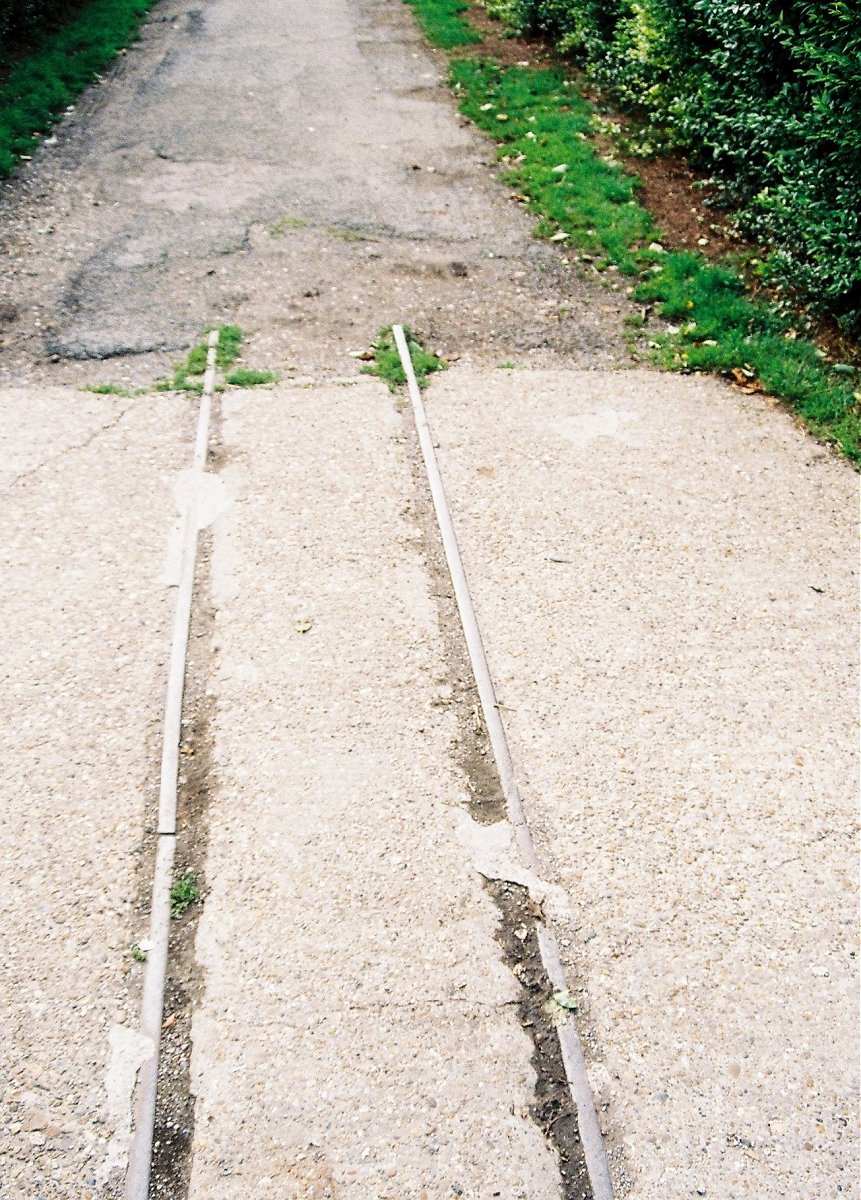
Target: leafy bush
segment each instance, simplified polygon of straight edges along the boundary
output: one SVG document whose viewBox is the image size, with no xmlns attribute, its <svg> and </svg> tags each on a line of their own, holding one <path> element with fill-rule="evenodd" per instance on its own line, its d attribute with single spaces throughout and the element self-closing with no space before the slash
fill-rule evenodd
<svg viewBox="0 0 861 1200">
<path fill-rule="evenodd" d="M 726 197 L 738 208 L 741 228 L 772 247 L 765 272 L 792 288 L 815 310 L 833 310 L 850 330 L 861 331 L 861 14 L 857 0 L 489 0 L 489 6 L 516 28 L 536 30 L 554 37 L 562 50 L 574 53 L 595 80 L 612 91 L 627 108 L 639 111 L 670 145 L 684 150 L 722 184 Z"/>
<path fill-rule="evenodd" d="M 45 29 L 54 27 L 81 6 L 73 0 L 0 0 L 0 57 L 11 48 L 33 40 L 34 35 Z"/>
</svg>

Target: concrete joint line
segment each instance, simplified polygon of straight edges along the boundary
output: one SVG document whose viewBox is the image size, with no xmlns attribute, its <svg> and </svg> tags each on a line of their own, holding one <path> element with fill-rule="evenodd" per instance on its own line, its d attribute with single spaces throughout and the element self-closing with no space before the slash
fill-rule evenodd
<svg viewBox="0 0 861 1200">
<path fill-rule="evenodd" d="M 436 515 L 485 722 L 505 799 L 509 822 L 513 826 L 522 865 L 540 876 L 540 865 L 516 780 L 513 765 L 478 622 L 457 540 L 428 421 L 403 328 L 395 324 L 393 333 L 405 374 Z M 577 1114 L 577 1122 L 594 1200 L 614 1200 L 608 1163 L 580 1038 L 573 1020 L 570 1016 L 557 1030 L 569 1089 Z M 536 921 L 536 929 L 541 959 L 549 980 L 555 990 L 567 990 L 567 984 L 555 934 L 546 922 Z"/>
<path fill-rule="evenodd" d="M 141 1032 L 150 1042 L 151 1052 L 138 1071 L 134 1103 L 134 1125 L 125 1184 L 125 1200 L 148 1200 L 156 1108 L 160 1039 L 168 956 L 170 921 L 170 898 L 176 842 L 177 793 L 183 693 L 198 543 L 197 488 L 192 488 L 182 519 L 182 558 L 166 691 L 159 798 L 158 837 L 151 905 L 149 956 L 144 976 L 141 1009 Z M 198 477 L 205 473 L 219 333 L 214 331 L 209 334 L 207 358 L 192 465 L 192 472 Z"/>
</svg>

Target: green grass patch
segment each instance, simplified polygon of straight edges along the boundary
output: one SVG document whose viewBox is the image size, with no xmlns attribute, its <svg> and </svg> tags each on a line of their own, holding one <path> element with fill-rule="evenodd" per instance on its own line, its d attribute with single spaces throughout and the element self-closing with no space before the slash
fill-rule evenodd
<svg viewBox="0 0 861 1200">
<path fill-rule="evenodd" d="M 200 890 L 196 875 L 193 871 L 187 871 L 182 875 L 173 881 L 170 891 L 170 906 L 172 919 L 178 919 L 195 903 L 200 899 Z"/>
<path fill-rule="evenodd" d="M 282 236 L 306 228 L 308 223 L 305 219 L 296 216 L 286 215 L 277 220 L 270 228 L 270 234 L 273 236 Z"/>
<path fill-rule="evenodd" d="M 158 381 L 156 391 L 184 391 L 200 395 L 203 390 L 202 376 L 205 374 L 208 350 L 208 339 L 206 338 L 191 349 L 183 362 L 174 365 L 172 376 Z M 219 328 L 219 340 L 216 355 L 216 364 L 221 371 L 227 371 L 238 357 L 243 341 L 243 333 L 240 327 L 233 325 L 224 325 Z M 207 335 L 212 330 L 206 330 Z"/>
<path fill-rule="evenodd" d="M 653 305 L 658 315 L 673 323 L 671 332 L 660 332 L 650 340 L 656 362 L 665 367 L 685 371 L 713 371 L 729 376 L 752 390 L 761 390 L 787 401 L 818 437 L 837 443 L 851 460 L 861 463 L 861 377 L 850 364 L 829 364 L 813 344 L 797 336 L 788 315 L 752 294 L 737 263 L 716 264 L 691 251 L 664 253 L 651 215 L 637 200 L 638 181 L 609 156 L 601 156 L 590 139 L 597 126 L 593 107 L 569 86 L 562 71 L 499 66 L 489 62 L 455 61 L 451 67 L 451 80 L 463 113 L 496 139 L 506 178 L 538 218 L 536 234 L 571 248 L 572 256 L 630 278 L 633 298 Z M 627 333 L 631 339 L 638 326 L 631 321 Z"/>
<path fill-rule="evenodd" d="M 362 368 L 362 373 L 374 375 L 384 380 L 393 392 L 406 384 L 406 378 L 395 341 L 391 326 L 386 326 L 380 332 L 372 347 L 374 354 L 374 362 Z M 439 357 L 425 350 L 407 326 L 403 326 L 417 382 L 420 388 L 426 387 L 430 375 L 446 368 L 447 364 Z"/>
<path fill-rule="evenodd" d="M 82 390 L 99 395 L 110 395 L 127 398 L 130 398 L 134 393 L 121 385 L 112 382 L 100 383 L 102 384 L 85 385 Z"/>
<path fill-rule="evenodd" d="M 461 0 L 405 0 L 413 9 L 419 26 L 430 43 L 443 49 L 451 49 L 481 42 L 481 35 L 469 22 L 463 19 L 462 14 L 468 10 L 468 5 Z"/>
<path fill-rule="evenodd" d="M 463 113 L 498 140 L 508 182 L 524 196 L 530 209 L 540 218 L 537 235 L 565 242 L 595 260 L 599 270 L 613 264 L 624 274 L 638 274 L 637 248 L 655 240 L 658 234 L 650 215 L 636 200 L 638 181 L 615 164 L 600 159 L 589 139 L 594 129 L 593 107 L 568 86 L 563 71 L 498 67 L 488 62 L 453 62 L 450 75 Z"/>
<path fill-rule="evenodd" d="M 122 47 L 135 38 L 139 27 L 154 0 L 86 0 L 57 31 L 41 35 L 26 52 L 5 57 L 0 66 L 9 69 L 0 86 L 0 177 L 10 174 L 19 158 L 28 155 L 38 143 L 39 135 L 46 133 L 84 88 L 96 80 Z"/>
<path fill-rule="evenodd" d="M 234 363 L 241 350 L 244 335 L 240 327 L 232 324 L 221 326 L 219 330 L 219 339 L 216 357 L 216 364 L 220 370 L 225 371 Z M 204 344 L 204 370 L 205 368 L 206 348 Z M 207 333 L 212 331 L 207 329 Z"/>
<path fill-rule="evenodd" d="M 349 227 L 331 226 L 327 228 L 327 233 L 333 237 L 348 243 L 358 243 L 377 240 L 372 235 L 360 229 Z"/>
<path fill-rule="evenodd" d="M 249 368 L 237 368 L 226 376 L 226 384 L 242 388 L 259 386 L 277 382 L 278 376 L 275 372 L 264 370 L 257 370 Z"/>
</svg>

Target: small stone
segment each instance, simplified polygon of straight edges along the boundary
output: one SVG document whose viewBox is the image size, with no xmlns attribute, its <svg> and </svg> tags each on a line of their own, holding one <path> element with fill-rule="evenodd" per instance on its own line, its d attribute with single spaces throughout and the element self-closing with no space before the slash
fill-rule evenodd
<svg viewBox="0 0 861 1200">
<path fill-rule="evenodd" d="M 42 1110 L 34 1109 L 25 1115 L 21 1123 L 21 1128 L 24 1132 L 43 1131 L 49 1123 L 49 1118 Z"/>
</svg>

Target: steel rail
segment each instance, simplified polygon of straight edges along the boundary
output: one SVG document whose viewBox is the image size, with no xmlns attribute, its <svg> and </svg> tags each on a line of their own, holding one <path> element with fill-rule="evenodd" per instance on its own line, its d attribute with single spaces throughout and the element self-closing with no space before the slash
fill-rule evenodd
<svg viewBox="0 0 861 1200">
<path fill-rule="evenodd" d="M 182 553 L 164 715 L 156 859 L 151 902 L 149 950 L 143 984 L 140 1031 L 151 1043 L 151 1051 L 138 1070 L 134 1099 L 134 1124 L 125 1183 L 124 1200 L 148 1200 L 157 1097 L 159 1057 L 170 927 L 170 900 L 175 852 L 177 819 L 177 794 L 182 707 L 198 541 L 197 484 L 205 473 L 219 331 L 210 333 L 192 466 L 192 484 L 182 516 Z"/>
<path fill-rule="evenodd" d="M 540 874 L 540 864 L 516 779 L 513 764 L 478 621 L 464 567 L 424 405 L 416 378 L 406 337 L 402 325 L 393 325 L 393 333 L 406 379 L 435 511 L 484 718 L 506 803 L 508 818 L 513 827 L 522 863 L 530 871 Z M 605 1148 L 589 1080 L 581 1041 L 572 1017 L 568 1017 L 557 1029 L 566 1078 L 577 1116 L 578 1128 L 594 1200 L 613 1200 L 613 1191 Z M 536 921 L 536 928 L 540 955 L 548 978 L 555 990 L 565 990 L 567 985 L 556 936 L 547 922 Z"/>
</svg>

